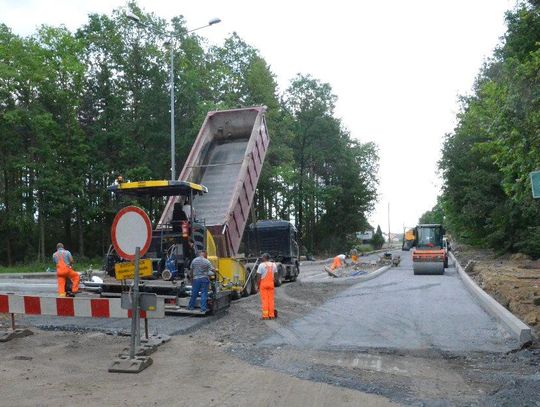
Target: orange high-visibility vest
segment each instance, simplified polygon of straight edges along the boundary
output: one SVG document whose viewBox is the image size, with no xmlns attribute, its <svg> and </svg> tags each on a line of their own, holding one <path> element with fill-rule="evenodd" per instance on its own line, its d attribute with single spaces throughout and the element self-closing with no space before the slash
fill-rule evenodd
<svg viewBox="0 0 540 407">
<path fill-rule="evenodd" d="M 265 276 L 261 279 L 260 287 L 261 289 L 266 288 L 266 289 L 270 288 L 274 289 L 274 279 L 272 263 L 267 262 L 269 263 L 265 263 L 266 272 Z"/>
<path fill-rule="evenodd" d="M 56 252 L 57 258 L 57 262 L 56 266 L 57 274 L 63 276 L 67 275 L 68 274 L 70 270 L 69 266 L 65 263 L 63 252 L 58 251 Z"/>
<path fill-rule="evenodd" d="M 274 281 L 273 264 L 268 261 L 265 265 L 266 271 L 265 276 L 261 278 L 260 285 L 260 293 L 262 309 L 262 319 L 275 318 L 274 299 Z"/>
<path fill-rule="evenodd" d="M 342 266 L 342 262 L 338 255 L 334 259 L 332 264 L 330 268 L 333 270 Z"/>
<path fill-rule="evenodd" d="M 56 252 L 57 260 L 57 289 L 60 296 L 66 296 L 65 289 L 66 279 L 70 279 L 72 283 L 72 292 L 77 293 L 79 288 L 79 284 L 80 278 L 79 274 L 70 268 L 68 264 L 65 263 L 63 252 L 58 251 Z"/>
</svg>

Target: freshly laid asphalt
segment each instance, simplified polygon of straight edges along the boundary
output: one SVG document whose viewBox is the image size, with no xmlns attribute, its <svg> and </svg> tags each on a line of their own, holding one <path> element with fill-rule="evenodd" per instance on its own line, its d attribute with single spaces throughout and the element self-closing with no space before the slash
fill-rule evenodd
<svg viewBox="0 0 540 407">
<path fill-rule="evenodd" d="M 259 345 L 268 346 L 288 345 L 302 348 L 332 350 L 375 348 L 414 350 L 435 350 L 453 352 L 505 352 L 516 348 L 518 344 L 508 331 L 487 314 L 465 288 L 455 269 L 451 267 L 442 275 L 413 275 L 411 252 L 401 252 L 401 265 L 372 280 L 355 284 L 304 317 L 296 320 L 282 331 L 262 341 Z"/>
</svg>

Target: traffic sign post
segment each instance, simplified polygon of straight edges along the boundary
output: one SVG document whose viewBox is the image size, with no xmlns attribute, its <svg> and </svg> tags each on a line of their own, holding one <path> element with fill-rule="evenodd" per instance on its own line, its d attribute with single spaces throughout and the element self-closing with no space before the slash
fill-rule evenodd
<svg viewBox="0 0 540 407">
<path fill-rule="evenodd" d="M 133 287 L 132 313 L 131 336 L 130 359 L 134 359 L 135 355 L 135 347 L 140 346 L 140 318 L 138 306 L 139 294 L 139 270 L 140 248 L 136 246 L 135 261 L 135 273 Z"/>
<path fill-rule="evenodd" d="M 532 194 L 533 198 L 537 199 L 540 198 L 540 171 L 535 171 L 530 173 L 531 184 Z"/>
<path fill-rule="evenodd" d="M 132 309 L 131 336 L 129 357 L 121 355 L 113 363 L 108 372 L 131 373 L 137 373 L 143 370 L 152 364 L 153 360 L 147 356 L 136 356 L 136 348 L 140 348 L 140 325 L 139 300 L 140 257 L 146 253 L 150 245 L 152 234 L 151 222 L 146 213 L 140 208 L 133 206 L 129 206 L 119 211 L 113 222 L 111 233 L 113 245 L 120 257 L 126 260 L 134 261 L 133 279 L 131 309 Z M 123 279 L 125 279 L 129 273 L 125 273 Z M 130 271 L 128 266 L 123 268 Z M 118 271 L 115 266 L 115 273 Z M 122 266 L 118 268 L 122 270 Z"/>
</svg>

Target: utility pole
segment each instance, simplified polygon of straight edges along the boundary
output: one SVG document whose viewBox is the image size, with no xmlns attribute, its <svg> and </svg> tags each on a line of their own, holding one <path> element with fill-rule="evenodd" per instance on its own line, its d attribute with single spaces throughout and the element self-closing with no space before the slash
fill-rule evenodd
<svg viewBox="0 0 540 407">
<path fill-rule="evenodd" d="M 390 220 L 390 202 L 388 202 L 388 247 L 390 247 L 391 243 Z"/>
</svg>

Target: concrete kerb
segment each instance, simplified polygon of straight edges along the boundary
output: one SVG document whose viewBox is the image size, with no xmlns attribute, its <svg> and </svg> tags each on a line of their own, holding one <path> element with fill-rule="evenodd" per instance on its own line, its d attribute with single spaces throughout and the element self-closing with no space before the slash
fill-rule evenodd
<svg viewBox="0 0 540 407">
<path fill-rule="evenodd" d="M 466 287 L 472 295 L 476 297 L 484 310 L 490 315 L 496 319 L 506 327 L 511 332 L 517 337 L 520 347 L 533 340 L 532 335 L 531 328 L 524 323 L 494 299 L 481 288 L 476 283 L 465 271 L 454 256 L 450 251 L 449 256 L 454 263 L 459 275 Z"/>
<path fill-rule="evenodd" d="M 49 272 L 38 272 L 16 273 L 0 273 L 0 279 L 56 279 L 56 271 L 51 271 Z M 104 277 L 105 272 L 100 270 L 98 271 L 93 271 L 92 275 L 100 277 Z M 82 270 L 77 272 L 82 273 Z"/>
<path fill-rule="evenodd" d="M 328 259 L 320 260 L 315 260 L 313 261 L 305 260 L 300 263 L 301 267 L 303 265 L 317 265 L 329 263 L 333 261 L 333 258 L 326 258 Z M 395 250 L 398 250 L 395 248 L 389 248 L 391 249 L 386 249 L 376 250 L 371 252 L 367 252 L 361 256 L 359 257 L 363 257 L 368 256 L 374 254 L 387 252 Z"/>
<path fill-rule="evenodd" d="M 350 275 L 351 276 L 346 276 L 326 279 L 325 282 L 330 282 L 334 284 L 349 284 L 352 282 L 356 283 L 360 283 L 371 280 L 380 276 L 393 267 L 390 265 L 385 265 L 376 270 L 371 272 L 367 274 L 354 276 Z M 321 283 L 320 279 L 317 283 Z"/>
<path fill-rule="evenodd" d="M 48 278 L 52 279 L 56 279 L 56 272 L 32 272 L 28 273 L 0 273 L 0 279 L 48 279 Z"/>
<path fill-rule="evenodd" d="M 390 269 L 393 266 L 389 265 L 386 265 L 374 271 L 364 275 L 357 276 L 353 276 L 339 277 L 327 281 L 337 282 L 354 281 L 355 283 L 359 283 L 371 280 L 380 276 Z"/>
<path fill-rule="evenodd" d="M 392 266 L 390 265 L 389 265 L 381 267 L 373 272 L 363 276 L 353 277 L 351 277 L 356 279 L 354 280 L 361 282 L 370 280 L 380 276 L 390 269 Z"/>
</svg>

